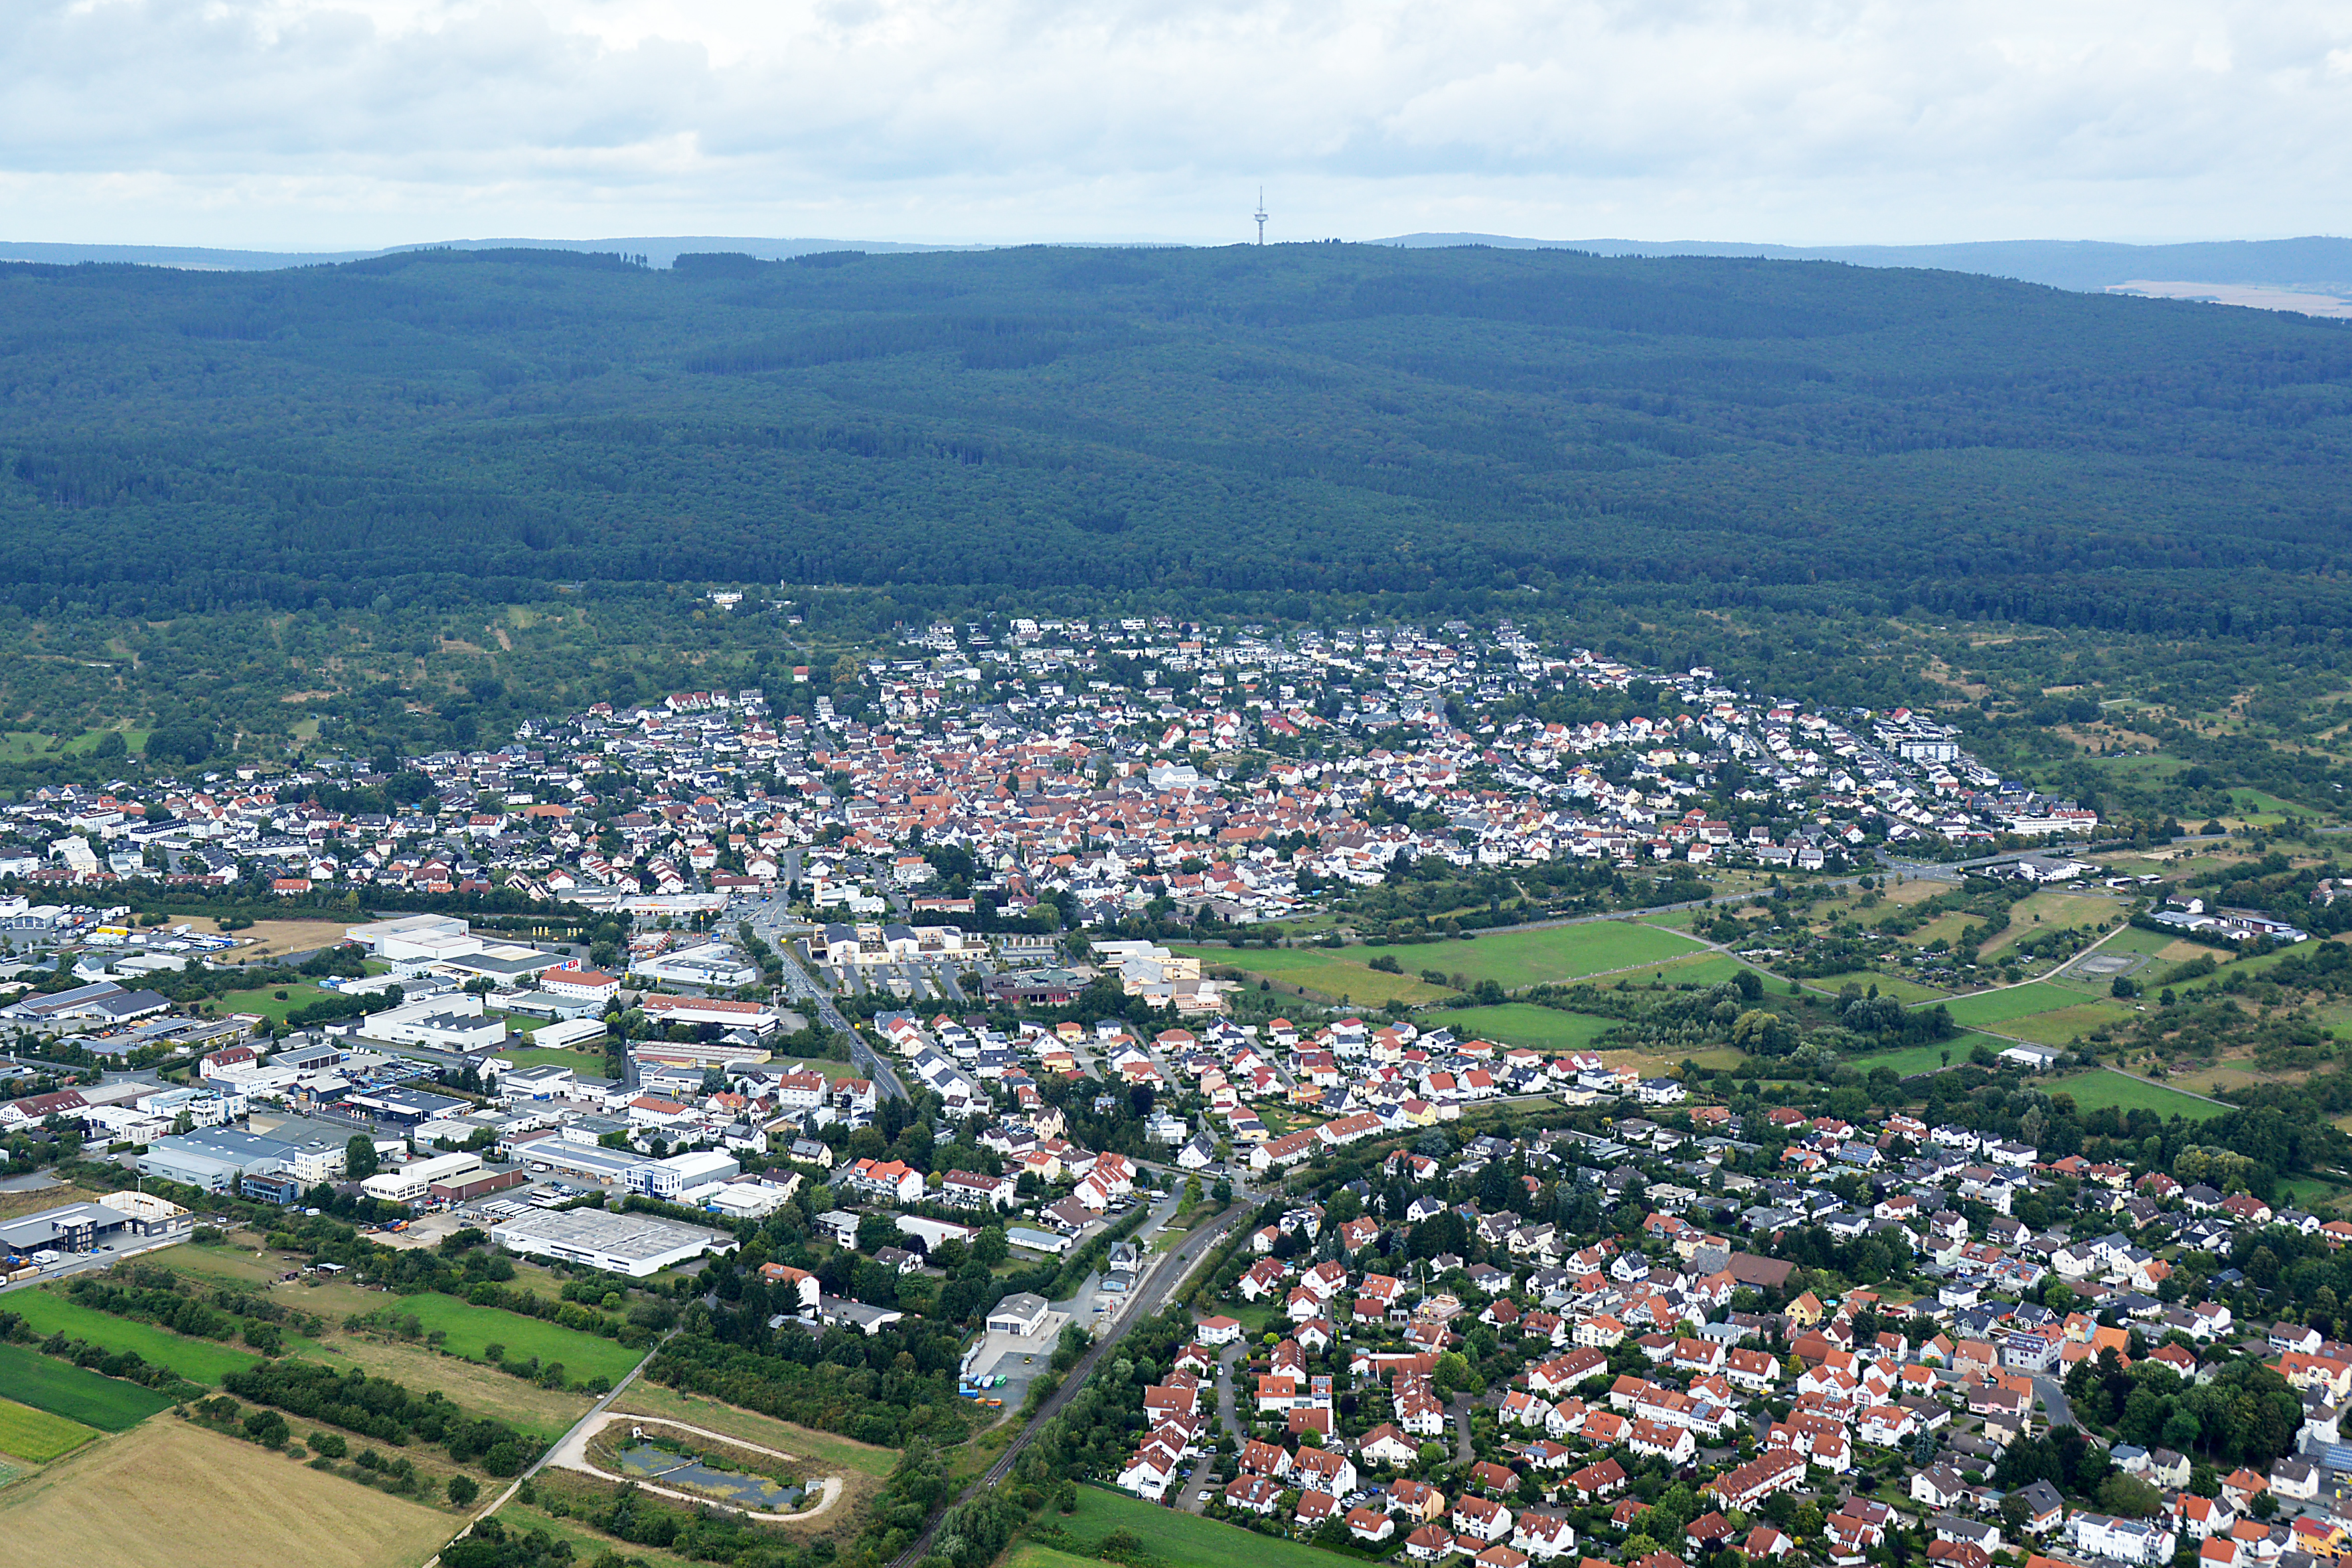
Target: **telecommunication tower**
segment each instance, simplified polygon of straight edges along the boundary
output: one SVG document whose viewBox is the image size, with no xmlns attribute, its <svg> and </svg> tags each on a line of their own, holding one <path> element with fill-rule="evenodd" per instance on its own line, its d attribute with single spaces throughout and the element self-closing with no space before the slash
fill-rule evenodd
<svg viewBox="0 0 2352 1568">
<path fill-rule="evenodd" d="M 1265 209 L 1263 195 L 1263 188 L 1261 187 L 1257 208 L 1254 215 L 1258 232 L 1257 244 L 1263 246 L 1265 242 L 1265 226 L 1267 221 L 1268 215 Z"/>
</svg>

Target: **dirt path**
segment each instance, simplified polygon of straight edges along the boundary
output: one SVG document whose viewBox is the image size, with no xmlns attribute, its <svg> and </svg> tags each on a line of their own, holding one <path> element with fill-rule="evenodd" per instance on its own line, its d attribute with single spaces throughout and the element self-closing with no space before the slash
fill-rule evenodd
<svg viewBox="0 0 2352 1568">
<path fill-rule="evenodd" d="M 801 1463 L 801 1457 L 667 1418 L 606 1410 L 573 1427 L 549 1455 L 545 1463 L 610 1480 L 628 1479 L 644 1490 L 682 1501 L 722 1507 L 747 1519 L 763 1522 L 795 1522 L 819 1517 L 831 1508 L 843 1492 L 841 1479 L 828 1476 L 819 1483 L 821 1497 L 814 1507 L 794 1513 L 776 1513 L 743 1509 L 709 1496 L 666 1488 L 646 1480 L 619 1477 L 593 1466 L 587 1459 L 587 1448 L 593 1436 L 610 1424 L 622 1421 L 647 1422 L 781 1459 Z"/>
</svg>

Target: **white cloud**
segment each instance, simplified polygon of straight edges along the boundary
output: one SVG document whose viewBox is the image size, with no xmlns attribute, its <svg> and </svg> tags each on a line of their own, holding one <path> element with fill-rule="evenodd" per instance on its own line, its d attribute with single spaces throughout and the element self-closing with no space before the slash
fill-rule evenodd
<svg viewBox="0 0 2352 1568">
<path fill-rule="evenodd" d="M 0 190 L 9 238 L 343 247 L 479 234 L 822 234 L 876 238 L 1241 238 L 1261 180 L 1282 237 L 1371 236 L 1416 228 L 1826 243 L 2011 237 L 2181 237 L 2294 234 L 2343 226 L 2323 193 L 2343 188 L 2352 111 L 2340 85 L 2352 52 L 2352 10 L 2305 1 L 2069 5 L 2063 0 L 1462 0 L 1444 5 L 1378 0 L 15 0 L 0 12 Z"/>
</svg>

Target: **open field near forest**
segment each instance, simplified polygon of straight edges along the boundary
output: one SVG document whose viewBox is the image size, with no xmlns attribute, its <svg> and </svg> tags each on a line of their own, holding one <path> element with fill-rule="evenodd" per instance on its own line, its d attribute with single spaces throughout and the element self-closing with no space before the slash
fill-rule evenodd
<svg viewBox="0 0 2352 1568">
<path fill-rule="evenodd" d="M 98 1436 L 94 1428 L 57 1415 L 0 1398 L 0 1453 L 36 1463 L 44 1463 L 60 1457 Z"/>
<path fill-rule="evenodd" d="M 2081 1110 L 2113 1106 L 2126 1112 L 2137 1109 L 2147 1109 L 2167 1119 L 2177 1114 L 2189 1121 L 2209 1120 L 2225 1113 L 2229 1108 L 2103 1068 L 2085 1074 L 2050 1081 L 2044 1086 L 2052 1094 L 2063 1093 L 2071 1095 Z"/>
<path fill-rule="evenodd" d="M 1669 985 L 1707 988 L 1733 979 L 1743 970 L 1751 966 L 1727 953 L 1707 952 L 1696 956 L 1668 961 L 1654 970 L 1646 969 L 1625 977 L 1637 984 L 1661 976 Z M 1773 978 L 1767 973 L 1759 976 L 1769 984 Z"/>
<path fill-rule="evenodd" d="M 456 1531 L 455 1517 L 420 1503 L 400 1499 L 180 1420 L 165 1418 L 82 1450 L 0 1493 L 0 1539 L 7 1540 L 12 1562 L 74 1564 L 76 1568 L 247 1568 L 264 1563 L 302 1563 L 307 1568 L 414 1568 Z"/>
<path fill-rule="evenodd" d="M 1446 1011 L 1427 1020 L 1433 1026 L 1441 1023 L 1461 1039 L 1484 1038 L 1512 1046 L 1524 1046 L 1550 1053 L 1587 1049 L 1598 1037 L 1617 1026 L 1618 1021 L 1523 1003 Z"/>
<path fill-rule="evenodd" d="M 1202 1517 L 1155 1507 L 1139 1500 L 1090 1486 L 1077 1488 L 1077 1509 L 1072 1516 L 1047 1515 L 1091 1550 L 1114 1530 L 1124 1528 L 1143 1538 L 1152 1554 L 1176 1568 L 1327 1568 L 1345 1559 L 1301 1543 L 1265 1536 Z"/>
<path fill-rule="evenodd" d="M 377 1321 L 389 1322 L 414 1316 L 426 1333 L 438 1330 L 446 1334 L 442 1348 L 472 1361 L 488 1361 L 483 1350 L 489 1344 L 502 1344 L 506 1360 L 520 1361 L 536 1356 L 542 1366 L 561 1362 L 568 1377 L 575 1381 L 601 1375 L 615 1382 L 643 1359 L 645 1352 L 597 1336 L 489 1307 L 476 1306 L 436 1292 L 395 1298 L 390 1304 L 379 1304 Z"/>
<path fill-rule="evenodd" d="M 1377 948 L 1357 947 L 1339 949 L 1305 948 L 1238 950 L 1211 946 L 1177 947 L 1172 951 L 1199 957 L 1206 972 L 1216 967 L 1227 967 L 1359 1005 L 1371 1005 L 1394 1000 L 1416 1005 L 1439 1000 L 1453 993 L 1416 978 L 1420 967 L 1452 971 L 1455 959 L 1468 949 L 1465 943 Z M 1394 958 L 1405 973 L 1393 975 L 1369 968 L 1368 959 L 1381 953 Z"/>
<path fill-rule="evenodd" d="M 174 1403 L 168 1395 L 118 1379 L 105 1377 L 23 1346 L 0 1343 L 0 1384 L 11 1398 L 42 1410 L 109 1431 L 125 1430 Z"/>
<path fill-rule="evenodd" d="M 193 1338 L 151 1324 L 102 1312 L 69 1300 L 43 1288 L 11 1293 L 7 1309 L 21 1313 L 29 1326 L 41 1335 L 60 1331 L 113 1351 L 133 1351 L 151 1364 L 161 1365 L 193 1382 L 216 1385 L 229 1372 L 243 1370 L 262 1358 L 257 1351 L 230 1342 Z M 297 1336 L 288 1335 L 288 1343 L 308 1345 Z"/>
<path fill-rule="evenodd" d="M 814 1460 L 820 1469 L 854 1471 L 886 1479 L 899 1460 L 899 1451 L 794 1425 L 707 1397 L 684 1393 L 640 1379 L 614 1404 L 614 1409 L 686 1422 Z"/>
</svg>

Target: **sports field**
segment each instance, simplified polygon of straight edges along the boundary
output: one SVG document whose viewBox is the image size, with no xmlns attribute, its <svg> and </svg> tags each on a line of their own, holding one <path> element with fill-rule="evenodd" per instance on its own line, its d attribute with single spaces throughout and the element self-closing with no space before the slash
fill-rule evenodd
<svg viewBox="0 0 2352 1568">
<path fill-rule="evenodd" d="M 522 1361 L 535 1356 L 542 1366 L 561 1362 L 569 1379 L 577 1383 L 600 1374 L 615 1382 L 643 1359 L 645 1353 L 609 1340 L 490 1307 L 478 1307 L 436 1292 L 400 1297 L 375 1315 L 380 1323 L 415 1316 L 426 1334 L 438 1329 L 446 1333 L 443 1349 L 469 1360 L 485 1361 L 484 1348 L 492 1343 L 503 1344 L 507 1361 Z"/>
<path fill-rule="evenodd" d="M 106 1431 L 123 1431 L 175 1403 L 170 1396 L 122 1380 L 105 1377 L 23 1346 L 0 1343 L 0 1386 L 14 1400 Z"/>
<path fill-rule="evenodd" d="M 1624 921 L 1605 921 L 1527 931 L 1484 932 L 1472 942 L 1449 944 L 1439 950 L 1447 955 L 1427 966 L 1462 973 L 1473 982 L 1491 978 L 1507 989 L 1548 982 L 1556 983 L 1698 954 L 1707 950 L 1695 940 L 1653 926 Z"/>
<path fill-rule="evenodd" d="M 2052 1081 L 2043 1086 L 2053 1094 L 2064 1093 L 2072 1096 L 2080 1110 L 2112 1105 L 2126 1112 L 2136 1109 L 2148 1109 L 2168 1119 L 2176 1114 L 2191 1121 L 2205 1121 L 2222 1115 L 2231 1108 L 2104 1068 L 2078 1076 Z"/>
<path fill-rule="evenodd" d="M 8 1310 L 18 1312 L 41 1335 L 60 1331 L 111 1351 L 133 1351 L 150 1364 L 164 1366 L 192 1382 L 216 1385 L 228 1372 L 244 1370 L 261 1358 L 257 1351 L 232 1342 L 190 1338 L 153 1325 L 116 1316 L 79 1305 L 44 1289 L 17 1291 L 9 1298 Z"/>
<path fill-rule="evenodd" d="M 1331 1568 L 1340 1558 L 1301 1543 L 1268 1537 L 1202 1517 L 1152 1506 L 1137 1499 L 1083 1485 L 1077 1489 L 1077 1509 L 1073 1515 L 1046 1514 L 1092 1551 L 1111 1531 L 1123 1528 L 1142 1538 L 1151 1554 L 1175 1568 Z"/>
<path fill-rule="evenodd" d="M 5 1399 L 0 1399 L 0 1453 L 37 1463 L 46 1463 L 68 1452 L 98 1436 L 94 1429 L 77 1422 Z"/>
<path fill-rule="evenodd" d="M 1461 1039 L 1485 1038 L 1508 1046 L 1524 1046 L 1548 1052 L 1565 1052 L 1588 1048 L 1600 1035 L 1617 1026 L 1618 1021 L 1528 1004 L 1507 1004 L 1502 1005 L 1445 1011 L 1428 1018 L 1433 1027 L 1441 1023 Z"/>
<path fill-rule="evenodd" d="M 1453 993 L 1415 977 L 1422 967 L 1454 973 L 1456 960 L 1469 952 L 1469 944 L 1452 942 L 1381 947 L 1258 949 L 1238 950 L 1211 946 L 1176 948 L 1172 951 L 1200 958 L 1205 973 L 1213 967 L 1229 967 L 1358 1005 L 1373 1005 L 1394 1000 L 1416 1005 L 1437 1001 Z M 1404 973 L 1393 975 L 1369 968 L 1369 959 L 1383 955 L 1393 959 Z"/>
<path fill-rule="evenodd" d="M 415 1568 L 454 1533 L 458 1521 L 449 1513 L 306 1468 L 304 1464 L 175 1418 L 161 1418 L 112 1441 L 94 1444 L 0 1492 L 0 1535 L 6 1562 L 92 1568 L 248 1568 L 257 1563 L 299 1563 L 308 1568 Z"/>
</svg>

